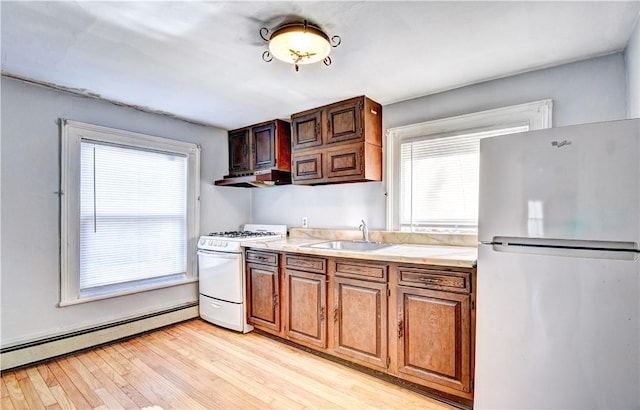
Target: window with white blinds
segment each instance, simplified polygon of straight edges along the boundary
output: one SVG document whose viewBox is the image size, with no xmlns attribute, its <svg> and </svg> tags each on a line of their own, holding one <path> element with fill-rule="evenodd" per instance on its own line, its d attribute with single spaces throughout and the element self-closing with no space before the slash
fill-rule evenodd
<svg viewBox="0 0 640 410">
<path fill-rule="evenodd" d="M 479 166 L 479 142 L 481 138 L 518 132 L 527 131 L 529 125 L 523 125 L 480 132 L 467 132 L 452 136 L 419 138 L 401 143 L 400 147 L 400 230 L 416 232 L 424 231 L 473 232 L 477 229 L 478 210 Z"/>
<path fill-rule="evenodd" d="M 476 233 L 478 220 L 479 180 L 479 139 L 500 135 L 550 127 L 552 122 L 552 99 L 533 102 L 388 129 L 385 147 L 387 195 L 387 229 L 398 231 L 445 233 Z"/>
<path fill-rule="evenodd" d="M 65 120 L 63 129 L 62 218 L 62 270 L 61 306 L 194 281 L 197 271 L 194 252 L 198 221 L 199 147 L 194 144 L 127 132 Z"/>
<path fill-rule="evenodd" d="M 187 159 L 185 155 L 149 151 L 123 146 L 106 145 L 83 139 L 81 143 L 80 210 L 80 293 L 97 287 L 186 273 L 187 223 L 186 195 L 187 191 Z"/>
</svg>

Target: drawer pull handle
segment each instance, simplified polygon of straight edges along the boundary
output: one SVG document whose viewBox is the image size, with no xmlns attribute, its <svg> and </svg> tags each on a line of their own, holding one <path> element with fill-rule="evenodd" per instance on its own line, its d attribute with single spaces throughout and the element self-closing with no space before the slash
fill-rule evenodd
<svg viewBox="0 0 640 410">
<path fill-rule="evenodd" d="M 223 306 L 215 303 L 210 303 L 210 306 L 216 309 L 221 309 L 222 307 Z"/>
<path fill-rule="evenodd" d="M 401 319 L 398 323 L 398 337 L 399 339 L 402 338 L 403 330 L 403 322 Z"/>
</svg>

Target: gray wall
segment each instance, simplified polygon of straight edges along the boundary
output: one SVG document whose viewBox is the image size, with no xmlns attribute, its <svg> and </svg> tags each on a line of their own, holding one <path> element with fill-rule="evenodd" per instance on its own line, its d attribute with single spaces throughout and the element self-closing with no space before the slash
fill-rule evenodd
<svg viewBox="0 0 640 410">
<path fill-rule="evenodd" d="M 640 118 L 640 14 L 639 15 L 635 27 L 625 51 L 625 56 L 627 80 L 627 114 L 628 118 Z"/>
<path fill-rule="evenodd" d="M 59 201 L 55 192 L 59 190 L 59 127 L 57 122 L 60 117 L 142 133 L 196 143 L 202 146 L 201 169 L 201 231 L 236 229 L 250 219 L 250 192 L 246 190 L 230 190 L 212 186 L 212 181 L 227 172 L 227 154 L 226 131 L 197 125 L 108 103 L 3 78 L 1 85 L 1 204 L 1 323 L 2 345 L 23 341 L 95 325 L 167 308 L 197 300 L 197 284 L 184 285 L 61 308 L 57 307 L 59 299 Z"/>
<path fill-rule="evenodd" d="M 554 126 L 559 126 L 622 119 L 626 116 L 626 82 L 624 57 L 622 52 L 610 55 L 556 67 L 513 76 L 393 104 L 383 107 L 383 125 L 384 129 L 538 100 L 551 98 L 554 102 L 553 118 Z M 266 189 L 253 189 L 252 194 L 252 218 L 254 222 L 282 223 L 296 227 L 301 225 L 301 216 L 308 216 L 311 227 L 357 228 L 361 218 L 365 218 L 372 229 L 385 230 L 385 213 L 386 207 L 384 182 L 312 187 L 289 186 Z"/>
</svg>

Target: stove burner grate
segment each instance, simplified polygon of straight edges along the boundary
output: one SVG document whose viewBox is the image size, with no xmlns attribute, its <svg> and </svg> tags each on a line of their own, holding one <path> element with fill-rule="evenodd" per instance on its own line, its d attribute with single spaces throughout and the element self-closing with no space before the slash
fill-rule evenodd
<svg viewBox="0 0 640 410">
<path fill-rule="evenodd" d="M 255 237 L 274 236 L 279 235 L 274 232 L 258 231 L 260 232 L 250 231 L 227 231 L 223 232 L 215 232 L 207 234 L 212 237 L 231 238 L 248 238 Z"/>
</svg>

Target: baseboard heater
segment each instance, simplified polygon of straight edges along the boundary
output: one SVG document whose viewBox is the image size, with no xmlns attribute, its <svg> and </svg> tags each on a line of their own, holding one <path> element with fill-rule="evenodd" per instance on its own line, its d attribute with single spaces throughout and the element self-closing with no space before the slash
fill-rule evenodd
<svg viewBox="0 0 640 410">
<path fill-rule="evenodd" d="M 90 328 L 8 347 L 0 349 L 0 371 L 4 372 L 54 358 L 101 345 L 121 339 L 130 337 L 173 324 L 194 318 L 199 316 L 198 302 L 193 302 L 169 309 Z"/>
</svg>

